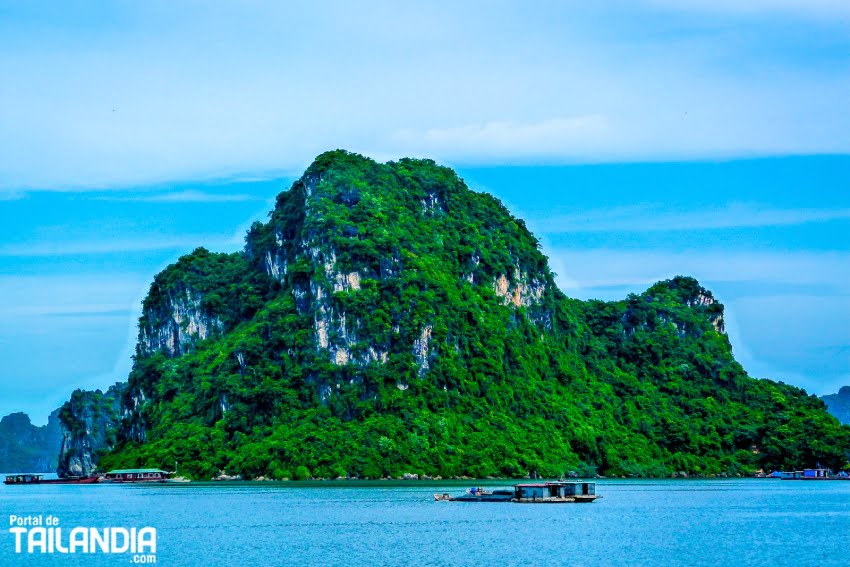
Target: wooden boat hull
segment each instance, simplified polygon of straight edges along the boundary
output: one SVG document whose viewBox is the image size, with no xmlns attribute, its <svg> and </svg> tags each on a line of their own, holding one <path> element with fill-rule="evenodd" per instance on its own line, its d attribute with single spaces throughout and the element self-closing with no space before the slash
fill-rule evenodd
<svg viewBox="0 0 850 567">
<path fill-rule="evenodd" d="M 495 494 L 473 495 L 464 495 L 456 497 L 451 497 L 447 500 L 455 502 L 512 502 L 512 494 L 503 495 L 501 494 Z"/>
<path fill-rule="evenodd" d="M 13 486 L 22 485 L 53 485 L 76 484 L 94 484 L 98 482 L 99 477 L 88 477 L 84 478 L 48 479 L 25 481 L 16 481 L 7 479 L 3 484 Z"/>
<path fill-rule="evenodd" d="M 135 479 L 131 480 L 121 479 L 122 480 L 114 479 L 106 479 L 100 482 L 106 483 L 125 484 L 152 483 L 165 483 L 172 482 L 168 479 Z"/>
<path fill-rule="evenodd" d="M 829 481 L 850 480 L 850 477 L 800 477 L 798 478 L 784 478 L 781 480 L 798 481 Z"/>
</svg>

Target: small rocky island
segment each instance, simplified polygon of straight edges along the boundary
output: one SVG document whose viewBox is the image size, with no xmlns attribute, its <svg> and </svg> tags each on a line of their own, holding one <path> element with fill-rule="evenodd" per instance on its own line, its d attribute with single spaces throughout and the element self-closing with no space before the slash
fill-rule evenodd
<svg viewBox="0 0 850 567">
<path fill-rule="evenodd" d="M 48 423 L 43 426 L 34 426 L 27 414 L 19 412 L 10 414 L 0 419 L 0 472 L 12 473 L 17 472 L 42 473 L 55 471 L 57 467 L 57 460 L 61 443 L 62 434 L 57 410 L 48 417 Z"/>
</svg>

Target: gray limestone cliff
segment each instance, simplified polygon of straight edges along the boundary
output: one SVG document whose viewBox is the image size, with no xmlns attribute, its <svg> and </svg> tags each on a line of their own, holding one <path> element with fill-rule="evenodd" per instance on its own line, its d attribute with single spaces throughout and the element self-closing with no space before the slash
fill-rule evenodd
<svg viewBox="0 0 850 567">
<path fill-rule="evenodd" d="M 203 248 L 198 248 L 168 267 L 156 276 L 142 307 L 137 346 L 137 356 L 144 357 L 160 354 L 170 357 L 180 356 L 192 350 L 199 341 L 221 336 L 237 322 L 253 314 L 262 302 L 265 291 L 271 287 L 271 282 L 262 273 L 250 271 L 247 261 L 239 254 L 212 253 Z"/>
<path fill-rule="evenodd" d="M 391 282 L 414 282 L 422 270 L 418 253 L 439 253 L 443 231 L 455 231 L 452 237 L 471 243 L 468 257 L 446 260 L 456 263 L 462 284 L 487 290 L 499 297 L 505 306 L 522 310 L 543 332 L 553 328 L 552 298 L 557 294 L 551 274 L 535 252 L 531 263 L 520 259 L 529 253 L 508 248 L 503 259 L 505 265 L 496 269 L 491 252 L 485 256 L 481 251 L 493 245 L 480 236 L 486 233 L 490 218 L 480 218 L 480 233 L 453 223 L 458 210 L 470 208 L 462 182 L 452 174 L 445 185 L 411 190 L 419 193 L 397 209 L 391 222 L 398 226 L 430 222 L 436 233 L 422 236 L 421 242 L 406 244 L 418 254 L 406 253 L 404 243 L 366 239 L 368 228 L 356 225 L 353 221 L 382 210 L 367 189 L 337 177 L 332 172 L 314 164 L 290 190 L 280 195 L 268 223 L 255 223 L 246 240 L 245 257 L 293 295 L 297 312 L 312 319 L 313 343 L 320 358 L 337 367 L 363 367 L 387 364 L 391 353 L 402 350 L 412 355 L 420 378 L 428 372 L 440 348 L 457 349 L 457 345 L 436 338 L 434 334 L 436 315 L 410 329 L 411 312 L 400 309 L 390 313 L 383 323 L 386 332 L 377 332 L 348 307 Z M 321 400 L 326 401 L 336 386 L 318 382 L 317 387 Z M 502 213 L 501 204 L 487 202 L 494 210 Z M 401 391 L 408 387 L 403 379 L 396 384 Z M 427 241 L 434 238 L 437 249 L 432 250 Z M 524 224 L 516 229 L 525 237 Z"/>
<path fill-rule="evenodd" d="M 203 294 L 189 287 L 181 286 L 168 292 L 162 305 L 152 307 L 145 311 L 144 322 L 140 325 L 139 338 L 139 350 L 146 356 L 161 351 L 169 356 L 176 356 L 188 351 L 195 342 L 220 334 L 225 326 L 220 318 L 210 313 L 203 305 Z"/>
<path fill-rule="evenodd" d="M 62 436 L 56 472 L 60 477 L 89 475 L 96 470 L 100 456 L 114 447 L 116 433 L 122 418 L 122 399 L 126 390 L 126 384 L 118 383 L 108 389 L 105 393 L 100 390 L 90 391 L 76 390 L 68 401 L 58 410 Z"/>
</svg>

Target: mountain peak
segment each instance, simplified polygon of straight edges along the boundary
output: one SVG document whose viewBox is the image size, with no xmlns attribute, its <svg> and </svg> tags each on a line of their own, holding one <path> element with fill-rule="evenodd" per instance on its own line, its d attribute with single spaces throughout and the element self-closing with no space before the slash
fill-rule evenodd
<svg viewBox="0 0 850 567">
<path fill-rule="evenodd" d="M 318 155 L 308 167 L 305 171 L 302 177 L 320 176 L 329 171 L 340 169 L 349 170 L 356 169 L 360 170 L 369 169 L 373 169 L 380 165 L 374 160 L 368 157 L 342 149 L 336 149 L 324 152 Z"/>
<path fill-rule="evenodd" d="M 403 159 L 383 164 L 340 149 L 320 155 L 291 189 L 281 194 L 267 224 L 255 223 L 246 240 L 246 255 L 269 276 L 293 292 L 297 313 L 312 316 L 318 349 L 328 351 L 333 364 L 385 362 L 396 340 L 407 342 L 419 361 L 420 372 L 427 368 L 425 343 L 439 315 L 433 309 L 419 309 L 423 315 L 411 319 L 411 306 L 397 301 L 407 293 L 431 293 L 440 289 L 462 293 L 464 289 L 497 296 L 498 303 L 530 309 L 529 317 L 545 327 L 552 327 L 552 310 L 542 304 L 556 290 L 545 257 L 540 253 L 537 239 L 492 196 L 471 191 L 453 171 L 430 160 Z M 376 310 L 383 315 L 382 324 L 372 320 L 373 313 L 359 312 L 357 297 L 366 297 L 366 289 L 381 293 L 394 307 Z M 352 351 L 355 342 L 367 342 L 372 346 L 366 353 Z"/>
<path fill-rule="evenodd" d="M 685 276 L 676 276 L 676 277 L 656 283 L 640 296 L 660 303 L 671 300 L 692 309 L 706 317 L 715 331 L 725 335 L 724 306 L 716 300 L 711 291 L 703 287 L 696 278 Z"/>
</svg>

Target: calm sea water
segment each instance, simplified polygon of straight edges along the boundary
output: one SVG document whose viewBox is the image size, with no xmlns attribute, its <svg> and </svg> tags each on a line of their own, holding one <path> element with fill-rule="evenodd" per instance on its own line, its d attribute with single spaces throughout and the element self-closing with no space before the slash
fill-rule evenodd
<svg viewBox="0 0 850 567">
<path fill-rule="evenodd" d="M 157 529 L 156 566 L 388 565 L 694 565 L 825 566 L 850 565 L 850 482 L 802 482 L 746 479 L 737 480 L 599 481 L 596 491 L 605 497 L 589 505 L 466 504 L 433 501 L 434 492 L 462 493 L 465 486 L 411 482 L 401 483 L 272 483 L 0 487 L 0 566 L 31 565 L 133 565 L 133 555 L 16 555 L 8 515 L 58 516 L 61 527 L 153 527 Z"/>
</svg>

